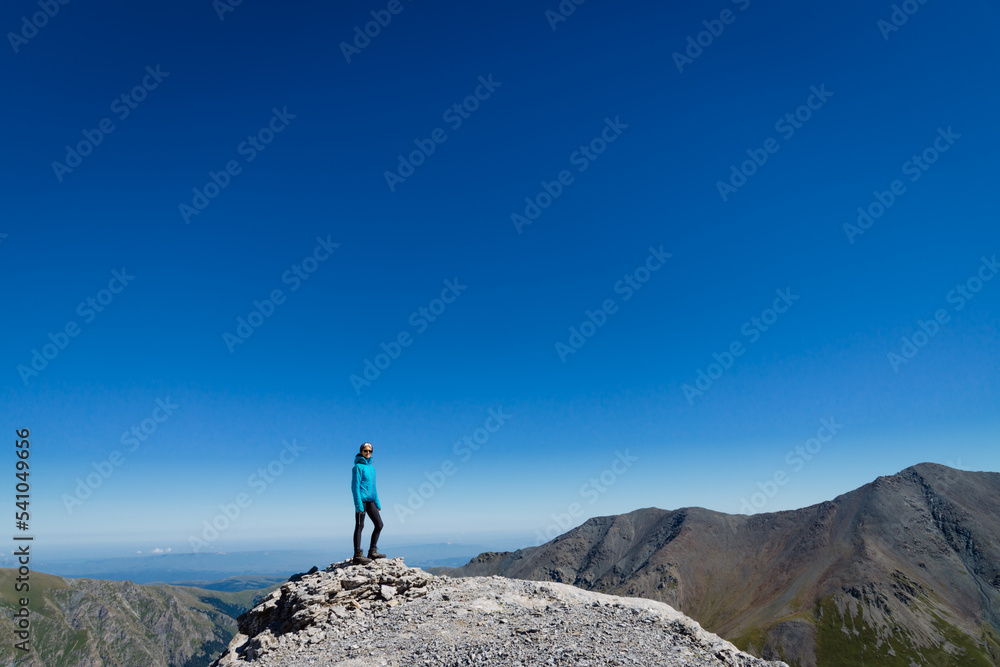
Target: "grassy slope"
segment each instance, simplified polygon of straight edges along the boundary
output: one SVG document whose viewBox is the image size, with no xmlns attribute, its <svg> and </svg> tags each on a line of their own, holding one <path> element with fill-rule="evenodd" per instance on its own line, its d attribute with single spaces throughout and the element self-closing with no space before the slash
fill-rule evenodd
<svg viewBox="0 0 1000 667">
<path fill-rule="evenodd" d="M 883 667 L 908 667 L 912 664 L 948 667 L 959 664 L 968 667 L 992 667 L 1000 656 L 995 636 L 984 634 L 980 643 L 936 615 L 935 627 L 945 640 L 941 645 L 925 647 L 919 645 L 908 631 L 897 627 L 889 636 L 880 638 L 876 630 L 865 617 L 863 608 L 853 617 L 839 612 L 836 604 L 828 598 L 818 602 L 815 622 L 817 629 L 817 657 L 820 665 L 841 665 L 845 666 L 878 664 Z"/>
<path fill-rule="evenodd" d="M 255 599 L 275 588 L 229 592 L 168 585 L 140 586 L 127 582 L 63 578 L 36 572 L 31 573 L 30 601 L 33 656 L 26 656 L 12 647 L 15 640 L 10 613 L 17 608 L 19 594 L 14 589 L 16 570 L 0 569 L 0 653 L 0 663 L 34 667 L 84 667 L 90 665 L 178 665 L 184 667 L 207 665 L 229 641 L 236 630 L 235 617 L 250 607 Z"/>
</svg>

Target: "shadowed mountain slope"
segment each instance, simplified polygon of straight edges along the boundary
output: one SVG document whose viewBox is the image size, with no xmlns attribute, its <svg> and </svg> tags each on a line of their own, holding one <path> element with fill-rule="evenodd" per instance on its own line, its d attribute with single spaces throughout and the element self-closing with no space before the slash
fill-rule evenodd
<svg viewBox="0 0 1000 667">
<path fill-rule="evenodd" d="M 926 462 L 877 480 L 829 501 L 797 510 L 754 515 L 729 515 L 700 508 L 670 511 L 648 508 L 621 515 L 593 519 L 543 545 L 514 552 L 482 554 L 463 567 L 446 571 L 451 576 L 501 575 L 514 578 L 569 583 L 586 589 L 664 601 L 752 654 L 797 665 L 1000 665 L 1000 474 L 962 471 Z"/>
<path fill-rule="evenodd" d="M 38 572 L 30 573 L 30 591 L 18 593 L 14 586 L 17 570 L 0 568 L 0 665 L 17 665 L 21 667 L 108 667 L 114 665 L 125 667 L 197 667 L 207 665 L 230 641 L 237 631 L 236 617 L 251 607 L 257 598 L 276 588 L 227 592 L 168 585 L 139 585 L 131 582 L 88 579 L 68 579 Z M 15 625 L 10 615 L 18 609 L 20 596 L 28 597 L 30 614 L 30 653 L 15 648 Z"/>
</svg>

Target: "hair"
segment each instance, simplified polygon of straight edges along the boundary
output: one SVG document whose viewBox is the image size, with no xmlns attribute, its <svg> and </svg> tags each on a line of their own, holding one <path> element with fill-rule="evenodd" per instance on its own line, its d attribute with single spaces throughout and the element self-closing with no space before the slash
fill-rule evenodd
<svg viewBox="0 0 1000 667">
<path fill-rule="evenodd" d="M 365 446 L 373 447 L 370 442 L 363 442 L 360 447 L 359 450 L 359 454 L 361 454 Z"/>
</svg>

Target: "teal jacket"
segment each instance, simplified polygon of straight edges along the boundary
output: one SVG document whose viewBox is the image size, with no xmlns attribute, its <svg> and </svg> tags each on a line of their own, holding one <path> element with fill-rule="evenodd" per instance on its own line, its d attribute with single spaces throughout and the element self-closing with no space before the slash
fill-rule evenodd
<svg viewBox="0 0 1000 667">
<path fill-rule="evenodd" d="M 364 512 L 364 501 L 374 501 L 377 508 L 381 511 L 381 506 L 378 496 L 375 483 L 375 471 L 370 460 L 359 454 L 355 457 L 352 475 L 352 481 L 351 485 L 356 513 Z"/>
</svg>

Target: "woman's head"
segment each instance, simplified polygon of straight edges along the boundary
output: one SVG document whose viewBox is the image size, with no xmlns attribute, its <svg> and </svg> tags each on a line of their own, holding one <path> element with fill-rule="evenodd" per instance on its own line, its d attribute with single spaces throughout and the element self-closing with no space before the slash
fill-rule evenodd
<svg viewBox="0 0 1000 667">
<path fill-rule="evenodd" d="M 359 453 L 367 458 L 371 457 L 373 451 L 373 447 L 370 442 L 365 442 L 361 445 Z"/>
</svg>

